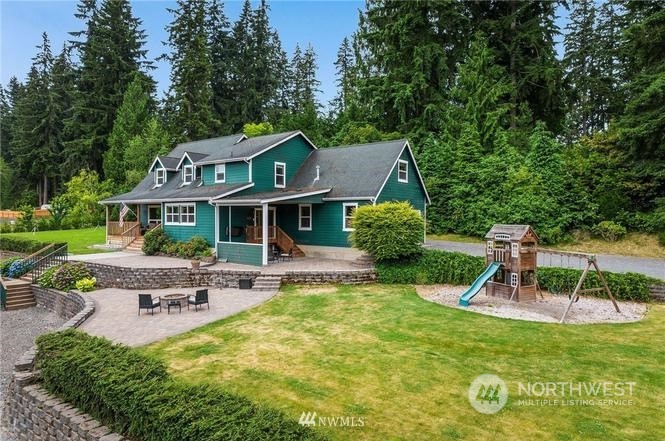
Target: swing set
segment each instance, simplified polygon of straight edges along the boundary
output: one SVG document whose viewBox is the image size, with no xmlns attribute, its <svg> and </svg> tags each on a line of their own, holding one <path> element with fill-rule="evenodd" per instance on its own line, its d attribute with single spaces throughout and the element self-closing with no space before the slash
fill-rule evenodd
<svg viewBox="0 0 665 441">
<path fill-rule="evenodd" d="M 621 312 L 601 270 L 599 267 L 594 254 L 538 248 L 538 253 L 549 255 L 549 262 L 552 267 L 552 257 L 559 256 L 560 260 L 560 266 L 563 267 L 563 261 L 566 256 L 568 259 L 568 269 L 570 265 L 571 258 L 577 258 L 579 263 L 580 270 L 583 262 L 586 260 L 586 265 L 574 290 L 570 296 L 570 300 L 559 322 L 564 323 L 567 315 L 573 303 L 579 301 L 579 295 L 585 293 L 605 291 L 611 301 L 617 313 Z M 583 284 L 592 268 L 596 272 L 603 287 L 582 289 Z"/>
</svg>

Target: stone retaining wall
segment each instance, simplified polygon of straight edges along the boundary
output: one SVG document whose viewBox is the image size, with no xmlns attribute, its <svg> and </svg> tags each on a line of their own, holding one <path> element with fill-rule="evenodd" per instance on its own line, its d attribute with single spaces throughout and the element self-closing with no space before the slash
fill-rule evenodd
<svg viewBox="0 0 665 441">
<path fill-rule="evenodd" d="M 16 432 L 19 441 L 122 441 L 126 439 L 104 426 L 89 415 L 82 412 L 52 395 L 37 383 L 38 373 L 33 370 L 37 350 L 34 345 L 15 363 L 12 381 L 8 387 L 3 417 L 8 426 Z M 89 296 L 74 291 L 66 293 L 33 285 L 33 291 L 38 305 L 58 314 L 59 316 L 68 320 L 60 329 L 76 328 L 95 312 L 95 303 Z"/>
<path fill-rule="evenodd" d="M 204 267 L 197 270 L 185 267 L 169 268 L 134 268 L 105 265 L 92 262 L 85 262 L 86 266 L 96 278 L 98 287 L 103 288 L 142 289 L 148 290 L 161 288 L 211 286 L 222 288 L 227 287 L 237 288 L 239 279 L 250 279 L 254 282 L 256 278 L 262 274 L 260 270 L 236 270 L 226 269 L 222 270 L 208 269 Z M 374 269 L 364 269 L 340 271 L 288 271 L 275 275 L 281 277 L 283 283 L 306 283 L 310 284 L 331 283 L 351 284 L 370 283 L 376 281 L 376 273 Z"/>
<path fill-rule="evenodd" d="M 649 288 L 651 297 L 656 301 L 658 301 L 665 302 L 665 284 L 662 284 L 658 285 L 651 285 Z"/>
</svg>

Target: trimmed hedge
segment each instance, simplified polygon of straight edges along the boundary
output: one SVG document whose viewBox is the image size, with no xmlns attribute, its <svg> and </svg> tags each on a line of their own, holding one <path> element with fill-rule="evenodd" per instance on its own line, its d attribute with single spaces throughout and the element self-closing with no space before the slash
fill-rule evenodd
<svg viewBox="0 0 665 441">
<path fill-rule="evenodd" d="M 34 240 L 17 237 L 5 236 L 0 236 L 0 249 L 5 251 L 9 251 L 29 254 L 38 251 L 50 244 Z"/>
<path fill-rule="evenodd" d="M 419 258 L 401 261 L 377 262 L 376 267 L 379 282 L 390 284 L 443 284 L 470 285 L 485 269 L 485 258 L 454 252 L 430 249 L 425 251 Z M 656 284 L 657 280 L 641 274 L 633 273 L 614 273 L 602 271 L 615 298 L 621 300 L 639 301 L 646 302 L 650 301 L 649 285 Z M 572 293 L 581 275 L 582 271 L 575 269 L 569 269 L 550 267 L 539 267 L 537 273 L 538 281 L 541 288 L 556 293 Z M 593 288 L 602 286 L 595 272 L 591 270 L 584 284 L 584 288 Z M 606 297 L 604 292 L 592 293 L 600 297 Z"/>
<path fill-rule="evenodd" d="M 173 378 L 167 373 L 164 363 L 155 358 L 123 345 L 114 344 L 103 338 L 90 336 L 82 332 L 72 329 L 40 336 L 37 340 L 38 353 L 36 366 L 40 370 L 45 389 L 93 416 L 116 432 L 143 441 L 272 440 L 326 440 L 323 435 L 301 425 L 277 411 L 254 403 L 243 397 L 226 392 L 218 386 L 186 384 Z"/>
</svg>

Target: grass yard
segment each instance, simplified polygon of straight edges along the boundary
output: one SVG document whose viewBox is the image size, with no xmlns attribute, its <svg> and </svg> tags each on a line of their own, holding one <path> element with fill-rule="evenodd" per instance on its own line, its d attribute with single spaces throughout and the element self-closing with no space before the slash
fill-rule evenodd
<svg viewBox="0 0 665 441">
<path fill-rule="evenodd" d="M 93 249 L 88 247 L 95 244 L 104 244 L 106 240 L 105 231 L 105 227 L 98 227 L 96 228 L 91 228 L 72 230 L 57 230 L 49 231 L 14 233 L 5 234 L 5 236 L 12 237 L 21 237 L 35 240 L 43 242 L 68 242 L 68 251 L 72 254 L 86 254 L 104 252 L 104 249 Z"/>
<path fill-rule="evenodd" d="M 338 440 L 501 440 L 528 439 L 551 440 L 661 440 L 665 438 L 665 369 L 665 305 L 652 305 L 646 320 L 631 324 L 605 325 L 558 325 L 501 319 L 445 307 L 422 300 L 411 286 L 368 285 L 364 286 L 286 286 L 274 300 L 244 313 L 144 348 L 166 361 L 171 372 L 185 381 L 197 383 L 221 383 L 228 389 L 280 409 L 297 420 L 303 412 L 317 412 L 317 416 L 362 418 L 362 427 L 316 428 Z M 518 382 L 594 382 L 635 382 L 632 396 L 606 398 L 632 399 L 632 405 L 519 405 Z M 472 379 L 483 373 L 497 374 L 508 384 L 509 396 L 506 406 L 494 415 L 477 413 L 470 405 L 466 394 Z M 582 399 L 606 399 L 583 394 Z"/>
</svg>

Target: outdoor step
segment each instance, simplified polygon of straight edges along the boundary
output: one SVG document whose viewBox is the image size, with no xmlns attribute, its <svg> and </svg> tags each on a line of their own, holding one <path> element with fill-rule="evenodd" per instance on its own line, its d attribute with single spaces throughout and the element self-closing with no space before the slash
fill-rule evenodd
<svg viewBox="0 0 665 441">
<path fill-rule="evenodd" d="M 252 289 L 260 291 L 269 291 L 278 290 L 281 285 L 281 277 L 277 276 L 258 276 L 255 280 Z"/>
<path fill-rule="evenodd" d="M 18 303 L 11 303 L 7 302 L 6 306 L 6 310 L 10 311 L 13 310 L 23 309 L 27 308 L 34 307 L 37 305 L 35 300 L 31 300 L 33 301 L 29 301 Z"/>
</svg>

